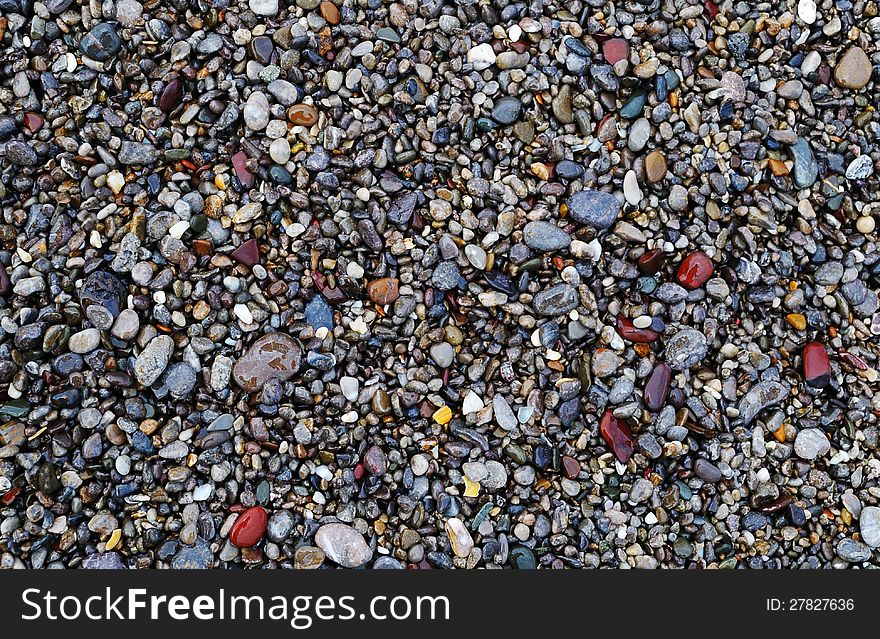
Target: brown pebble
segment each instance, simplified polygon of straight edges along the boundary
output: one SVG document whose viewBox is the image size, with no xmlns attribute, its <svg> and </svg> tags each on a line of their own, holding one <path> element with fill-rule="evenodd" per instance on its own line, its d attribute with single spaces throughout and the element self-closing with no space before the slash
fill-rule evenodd
<svg viewBox="0 0 880 639">
<path fill-rule="evenodd" d="M 570 456 L 563 456 L 561 461 L 562 463 L 562 469 L 566 478 L 571 479 L 575 479 L 578 475 L 581 469 L 579 462 Z"/>
<path fill-rule="evenodd" d="M 319 8 L 320 15 L 323 17 L 326 22 L 332 25 L 337 25 L 340 21 L 340 14 L 338 9 L 334 3 L 328 0 L 325 0 L 320 3 Z"/>
<path fill-rule="evenodd" d="M 648 154 L 645 158 L 645 171 L 648 182 L 654 184 L 660 182 L 664 177 L 667 171 L 667 165 L 665 157 L 661 151 L 655 150 Z"/>
<path fill-rule="evenodd" d="M 374 303 L 384 306 L 392 303 L 398 299 L 399 295 L 398 279 L 385 277 L 371 282 L 367 288 L 367 292 Z"/>
</svg>

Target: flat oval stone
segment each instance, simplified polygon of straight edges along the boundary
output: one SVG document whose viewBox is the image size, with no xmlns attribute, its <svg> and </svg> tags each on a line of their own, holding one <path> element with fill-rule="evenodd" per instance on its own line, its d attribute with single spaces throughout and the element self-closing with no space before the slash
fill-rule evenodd
<svg viewBox="0 0 880 639">
<path fill-rule="evenodd" d="M 658 150 L 654 150 L 645 157 L 644 165 L 646 178 L 649 183 L 654 184 L 658 183 L 665 177 L 667 170 L 667 163 L 664 154 Z"/>
<path fill-rule="evenodd" d="M 173 111 L 180 103 L 182 95 L 182 86 L 179 79 L 174 78 L 166 85 L 160 97 L 159 104 L 160 110 L 166 113 Z"/>
<path fill-rule="evenodd" d="M 309 126 L 314 125 L 318 119 L 318 113 L 316 109 L 310 105 L 306 104 L 297 104 L 290 107 L 287 112 L 288 118 L 294 125 Z"/>
<path fill-rule="evenodd" d="M 268 523 L 268 515 L 265 509 L 260 506 L 255 506 L 246 510 L 237 518 L 230 531 L 229 536 L 230 542 L 237 547 L 242 548 L 248 548 L 254 546 L 259 542 L 266 530 Z"/>
<path fill-rule="evenodd" d="M 491 113 L 492 119 L 501 124 L 506 125 L 513 124 L 519 117 L 522 111 L 522 104 L 518 98 L 513 96 L 505 96 L 496 101 Z"/>
<path fill-rule="evenodd" d="M 259 389 L 270 379 L 274 377 L 283 382 L 293 376 L 299 369 L 301 361 L 302 349 L 294 339 L 283 333 L 274 332 L 260 337 L 235 364 L 232 371 L 232 377 L 239 386 L 247 392 L 254 392 Z"/>
<path fill-rule="evenodd" d="M 314 538 L 317 546 L 323 550 L 327 558 L 341 566 L 348 568 L 357 568 L 368 562 L 372 557 L 373 553 L 361 534 L 348 525 L 340 523 L 328 523 L 319 528 Z"/>
<path fill-rule="evenodd" d="M 694 251 L 685 257 L 679 266 L 677 273 L 677 278 L 680 283 L 687 288 L 692 289 L 700 288 L 707 281 L 711 278 L 714 272 L 714 265 L 711 259 L 706 255 L 700 251 Z"/>
<path fill-rule="evenodd" d="M 650 411 L 658 411 L 664 407 L 670 387 L 672 371 L 668 364 L 660 361 L 654 368 L 646 380 L 643 396 L 645 404 Z"/>
<path fill-rule="evenodd" d="M 832 373 L 828 356 L 825 346 L 819 342 L 813 341 L 804 346 L 802 355 L 803 361 L 803 373 L 806 383 L 813 388 L 824 388 L 830 384 Z"/>
<path fill-rule="evenodd" d="M 566 203 L 569 216 L 578 223 L 602 230 L 610 228 L 616 221 L 621 209 L 621 205 L 611 193 L 586 189 L 578 192 L 571 196 Z"/>
<path fill-rule="evenodd" d="M 534 250 L 545 252 L 561 250 L 568 248 L 571 243 L 571 236 L 556 225 L 546 221 L 531 221 L 523 228 L 523 240 L 525 244 Z"/>
</svg>

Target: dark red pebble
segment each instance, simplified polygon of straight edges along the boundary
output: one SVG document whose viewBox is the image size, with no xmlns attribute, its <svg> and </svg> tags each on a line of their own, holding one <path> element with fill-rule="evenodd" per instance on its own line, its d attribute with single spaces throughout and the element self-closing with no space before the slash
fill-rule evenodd
<svg viewBox="0 0 880 639">
<path fill-rule="evenodd" d="M 629 341 L 636 343 L 654 343 L 659 337 L 659 333 L 648 328 L 642 329 L 634 327 L 632 321 L 622 317 L 618 316 L 616 330 L 621 337 Z"/>
<path fill-rule="evenodd" d="M 665 257 L 661 249 L 654 249 L 644 254 L 638 259 L 637 266 L 639 270 L 647 275 L 655 275 L 663 266 L 665 261 Z"/>
<path fill-rule="evenodd" d="M 245 266 L 252 267 L 260 262 L 259 245 L 256 239 L 251 239 L 244 242 L 230 254 L 232 258 Z"/>
<path fill-rule="evenodd" d="M 32 134 L 35 133 L 41 129 L 45 122 L 44 118 L 38 114 L 29 112 L 24 115 L 24 125 L 28 132 Z"/>
<path fill-rule="evenodd" d="M 248 548 L 254 546 L 259 542 L 266 530 L 268 523 L 268 515 L 265 509 L 259 506 L 255 506 L 248 509 L 241 514 L 235 522 L 230 530 L 229 539 L 232 544 L 240 548 Z"/>
<path fill-rule="evenodd" d="M 242 151 L 240 151 L 231 157 L 231 159 L 236 176 L 239 181 L 244 188 L 251 188 L 254 184 L 255 179 L 252 173 L 249 172 L 246 167 L 247 155 Z"/>
<path fill-rule="evenodd" d="M 806 383 L 810 386 L 816 388 L 823 388 L 829 385 L 832 373 L 828 356 L 825 346 L 818 342 L 814 341 L 805 345 L 803 351 L 803 372 Z"/>
<path fill-rule="evenodd" d="M 656 365 L 648 377 L 644 389 L 643 396 L 645 404 L 650 411 L 658 411 L 665 405 L 670 386 L 671 378 L 671 369 L 666 363 L 662 362 Z"/>
<path fill-rule="evenodd" d="M 617 458 L 622 463 L 627 463 L 632 455 L 633 451 L 633 441 L 631 431 L 628 423 L 615 417 L 611 409 L 607 409 L 604 413 L 600 422 L 600 433 L 610 447 Z"/>
<path fill-rule="evenodd" d="M 561 458 L 563 474 L 569 479 L 575 479 L 578 475 L 581 469 L 580 463 L 572 457 L 566 455 Z"/>
<path fill-rule="evenodd" d="M 160 110 L 165 113 L 169 113 L 175 109 L 180 103 L 182 96 L 182 85 L 178 78 L 174 78 L 166 85 L 160 97 L 159 104 Z"/>
<path fill-rule="evenodd" d="M 714 272 L 714 265 L 709 257 L 699 251 L 694 251 L 684 258 L 680 265 L 677 272 L 677 278 L 680 284 L 685 287 L 691 289 L 696 289 L 702 286 L 707 280 L 711 278 Z"/>
</svg>

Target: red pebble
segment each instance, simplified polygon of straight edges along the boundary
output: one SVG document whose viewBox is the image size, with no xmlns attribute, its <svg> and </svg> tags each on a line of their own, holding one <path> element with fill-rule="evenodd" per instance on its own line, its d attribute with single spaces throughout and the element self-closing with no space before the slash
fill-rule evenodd
<svg viewBox="0 0 880 639">
<path fill-rule="evenodd" d="M 244 188 L 251 188 L 254 184 L 255 180 L 253 174 L 248 171 L 246 167 L 247 155 L 242 151 L 240 151 L 231 157 L 231 159 L 236 176 L 239 181 Z"/>
<path fill-rule="evenodd" d="M 654 249 L 647 252 L 640 257 L 637 264 L 639 270 L 648 275 L 654 275 L 664 266 L 665 258 L 663 251 L 659 249 Z"/>
<path fill-rule="evenodd" d="M 231 253 L 231 258 L 246 266 L 252 267 L 260 262 L 259 245 L 256 239 L 251 239 L 244 242 Z"/>
<path fill-rule="evenodd" d="M 629 54 L 629 44 L 624 38 L 612 38 L 605 42 L 602 47 L 603 55 L 607 63 L 613 65 L 619 61 L 627 58 Z"/>
<path fill-rule="evenodd" d="M 21 491 L 21 487 L 16 486 L 0 497 L 0 504 L 7 506 L 11 505 L 15 499 Z"/>
<path fill-rule="evenodd" d="M 710 258 L 700 251 L 694 251 L 685 257 L 679 266 L 677 273 L 677 278 L 681 285 L 690 289 L 696 289 L 702 286 L 707 280 L 711 278 L 714 272 L 714 266 Z"/>
<path fill-rule="evenodd" d="M 160 97 L 159 104 L 160 110 L 165 113 L 171 113 L 180 103 L 182 95 L 182 86 L 179 79 L 174 78 L 166 85 Z"/>
<path fill-rule="evenodd" d="M 254 546 L 259 542 L 266 530 L 268 523 L 268 515 L 265 509 L 259 506 L 255 506 L 243 512 L 234 523 L 229 534 L 229 539 L 232 544 L 240 548 L 248 548 Z"/>
<path fill-rule="evenodd" d="M 805 345 L 803 351 L 803 372 L 806 383 L 813 388 L 823 388 L 829 385 L 832 373 L 826 348 L 823 344 L 814 341 Z"/>
<path fill-rule="evenodd" d="M 633 452 L 633 443 L 631 431 L 628 423 L 615 417 L 611 409 L 607 409 L 603 415 L 600 424 L 600 430 L 601 434 L 619 461 L 624 464 L 628 462 Z"/>
<path fill-rule="evenodd" d="M 616 330 L 621 337 L 631 342 L 638 343 L 654 343 L 658 338 L 660 334 L 655 331 L 647 328 L 643 329 L 637 328 L 633 325 L 632 321 L 618 315 Z"/>
<path fill-rule="evenodd" d="M 665 363 L 662 362 L 657 364 L 648 377 L 644 388 L 643 395 L 645 403 L 649 410 L 654 411 L 659 411 L 665 404 L 670 387 L 671 377 L 671 368 Z"/>
<path fill-rule="evenodd" d="M 24 115 L 24 124 L 29 133 L 33 134 L 40 130 L 44 124 L 44 118 L 36 113 L 29 112 Z"/>
</svg>

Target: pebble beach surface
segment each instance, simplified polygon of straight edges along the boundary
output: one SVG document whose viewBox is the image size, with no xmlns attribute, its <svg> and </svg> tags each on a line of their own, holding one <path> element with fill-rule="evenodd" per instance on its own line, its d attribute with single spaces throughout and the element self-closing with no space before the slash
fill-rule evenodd
<svg viewBox="0 0 880 639">
<path fill-rule="evenodd" d="M 854 568 L 880 565 L 880 254 L 876 221 L 880 214 L 880 9 L 876 0 L 625 0 L 0 0 L 0 568 Z"/>
</svg>

